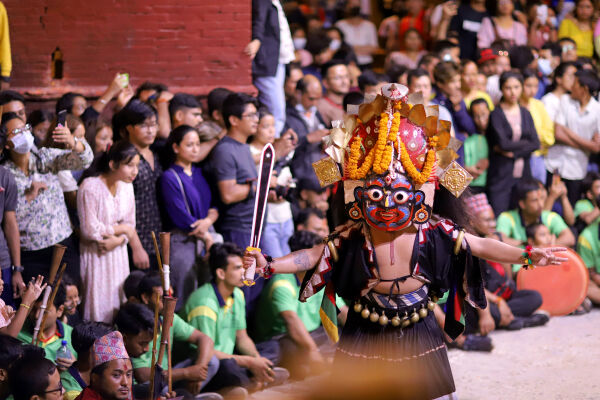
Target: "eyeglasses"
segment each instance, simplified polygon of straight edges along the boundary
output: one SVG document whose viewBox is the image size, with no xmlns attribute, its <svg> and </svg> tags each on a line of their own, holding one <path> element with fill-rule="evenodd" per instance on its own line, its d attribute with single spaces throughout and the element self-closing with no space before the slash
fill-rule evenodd
<svg viewBox="0 0 600 400">
<path fill-rule="evenodd" d="M 44 394 L 55 393 L 53 392 L 58 392 L 62 393 L 63 389 L 64 389 L 61 381 L 59 381 L 59 385 L 57 389 L 49 390 L 50 391 L 45 391 Z"/>
<path fill-rule="evenodd" d="M 255 113 L 242 114 L 241 118 L 257 119 L 259 118 L 259 114 L 255 112 Z"/>
<path fill-rule="evenodd" d="M 508 57 L 509 55 L 508 51 L 498 51 L 498 56 L 503 56 Z"/>
<path fill-rule="evenodd" d="M 575 50 L 575 46 L 574 46 L 571 44 L 567 45 L 562 46 L 562 52 L 565 53 L 569 51 Z"/>
<path fill-rule="evenodd" d="M 140 127 L 140 128 L 151 129 L 156 127 L 159 125 L 155 122 L 150 122 L 152 123 L 144 123 L 136 125 Z"/>
<path fill-rule="evenodd" d="M 27 132 L 31 133 L 32 131 L 31 125 L 27 124 L 21 127 L 17 128 L 16 128 L 11 131 L 11 134 L 16 135 Z"/>
</svg>

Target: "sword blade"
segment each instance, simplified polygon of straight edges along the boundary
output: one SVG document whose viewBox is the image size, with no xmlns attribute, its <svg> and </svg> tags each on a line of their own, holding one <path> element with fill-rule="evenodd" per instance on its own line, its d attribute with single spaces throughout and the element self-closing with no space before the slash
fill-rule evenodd
<svg viewBox="0 0 600 400">
<path fill-rule="evenodd" d="M 259 247 L 262 230 L 267 203 L 269 189 L 275 157 L 274 149 L 271 144 L 267 144 L 263 149 L 259 168 L 258 181 L 254 209 L 254 214 L 251 235 L 251 240 L 248 246 L 257 248 Z"/>
<path fill-rule="evenodd" d="M 259 246 L 267 203 L 268 194 L 275 157 L 274 147 L 268 143 L 263 149 L 259 168 L 258 181 L 255 200 L 253 221 L 251 235 L 250 243 L 247 251 L 256 250 L 260 250 Z M 255 263 L 244 272 L 244 284 L 248 286 L 254 285 Z"/>
</svg>

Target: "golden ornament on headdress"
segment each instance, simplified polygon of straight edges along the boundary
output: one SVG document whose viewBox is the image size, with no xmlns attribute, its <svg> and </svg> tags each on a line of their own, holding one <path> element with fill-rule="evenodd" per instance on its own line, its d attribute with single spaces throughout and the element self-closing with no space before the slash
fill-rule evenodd
<svg viewBox="0 0 600 400">
<path fill-rule="evenodd" d="M 321 187 L 325 187 L 334 183 L 342 179 L 339 169 L 338 165 L 331 157 L 327 157 L 313 163 L 312 165 L 316 175 Z"/>
<path fill-rule="evenodd" d="M 468 186 L 473 179 L 473 177 L 461 166 L 456 161 L 452 161 L 448 167 L 444 171 L 440 177 L 440 183 L 454 195 L 458 198 L 462 193 Z"/>
</svg>

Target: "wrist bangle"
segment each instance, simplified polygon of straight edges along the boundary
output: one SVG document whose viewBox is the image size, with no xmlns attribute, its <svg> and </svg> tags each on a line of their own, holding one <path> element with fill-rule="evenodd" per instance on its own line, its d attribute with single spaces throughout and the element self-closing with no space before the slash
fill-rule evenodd
<svg viewBox="0 0 600 400">
<path fill-rule="evenodd" d="M 531 257 L 532 250 L 533 250 L 532 246 L 528 245 L 529 246 L 526 246 L 525 250 L 522 255 L 522 261 L 521 259 L 523 266 L 522 268 L 526 270 L 530 269 L 534 269 L 535 267 L 533 264 Z"/>
<path fill-rule="evenodd" d="M 22 303 L 21 302 L 20 307 L 23 307 L 27 309 L 28 310 L 32 309 L 31 308 L 30 305 L 24 304 L 26 303 Z"/>
<path fill-rule="evenodd" d="M 274 272 L 274 270 L 272 266 L 273 261 L 274 262 L 273 258 L 265 254 L 266 255 L 263 255 L 267 261 L 267 264 L 264 269 L 262 274 L 265 279 L 269 279 L 273 276 Z"/>
<path fill-rule="evenodd" d="M 156 102 L 157 104 L 164 103 L 168 102 L 168 100 L 164 98 L 158 98 Z"/>
</svg>

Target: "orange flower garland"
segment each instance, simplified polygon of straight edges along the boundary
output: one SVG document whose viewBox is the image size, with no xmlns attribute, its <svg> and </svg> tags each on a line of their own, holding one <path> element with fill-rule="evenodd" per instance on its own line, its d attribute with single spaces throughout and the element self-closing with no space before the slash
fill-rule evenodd
<svg viewBox="0 0 600 400">
<path fill-rule="evenodd" d="M 410 159 L 410 157 L 403 142 L 400 141 L 401 150 L 400 159 L 403 166 L 407 174 L 412 179 L 413 183 L 417 185 L 421 185 L 427 182 L 433 169 L 435 163 L 436 155 L 434 148 L 430 148 L 427 153 L 425 162 L 423 168 L 421 172 L 419 172 Z"/>
</svg>

